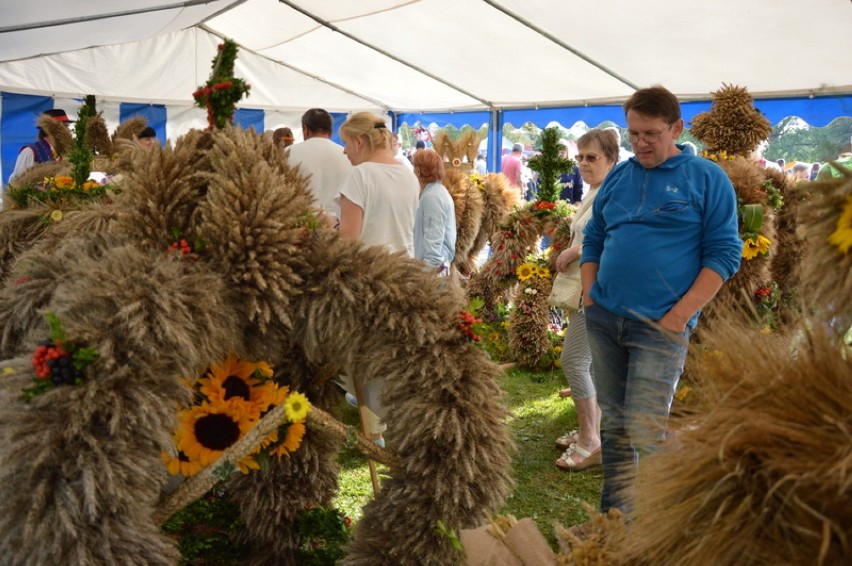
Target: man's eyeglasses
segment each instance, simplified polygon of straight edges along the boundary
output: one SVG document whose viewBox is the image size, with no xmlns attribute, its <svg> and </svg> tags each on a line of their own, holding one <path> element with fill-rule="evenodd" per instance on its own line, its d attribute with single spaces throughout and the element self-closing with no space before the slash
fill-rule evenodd
<svg viewBox="0 0 852 566">
<path fill-rule="evenodd" d="M 585 161 L 589 163 L 594 163 L 602 157 L 600 155 L 590 154 L 576 154 L 576 159 L 577 163 Z"/>
<path fill-rule="evenodd" d="M 659 141 L 664 133 L 671 129 L 672 124 L 669 124 L 665 129 L 659 132 L 648 132 L 640 134 L 640 133 L 628 131 L 628 139 L 631 144 L 637 144 L 640 140 L 642 140 L 649 144 L 653 144 Z"/>
</svg>

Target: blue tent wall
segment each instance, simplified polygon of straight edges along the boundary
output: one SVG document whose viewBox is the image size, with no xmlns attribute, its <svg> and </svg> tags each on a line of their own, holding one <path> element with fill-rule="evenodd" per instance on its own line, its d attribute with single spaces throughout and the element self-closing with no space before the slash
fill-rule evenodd
<svg viewBox="0 0 852 566">
<path fill-rule="evenodd" d="M 154 129 L 156 133 L 157 139 L 161 145 L 166 143 L 166 133 L 167 111 L 165 105 L 153 104 L 120 103 L 120 122 L 123 122 L 133 117 L 138 116 L 143 118 L 147 121 L 148 125 Z"/>
<path fill-rule="evenodd" d="M 394 129 L 404 122 L 412 125 L 416 123 L 460 126 L 469 125 L 478 128 L 485 124 L 489 125 L 488 148 L 489 170 L 498 170 L 497 162 L 502 144 L 502 131 L 504 122 L 518 126 L 530 122 L 542 128 L 553 122 L 569 127 L 580 120 L 593 127 L 607 120 L 624 127 L 624 116 L 620 105 L 601 106 L 515 109 L 489 112 L 483 111 L 435 113 L 391 113 Z M 34 116 L 53 107 L 53 100 L 49 97 L 2 92 L 2 112 L 0 116 L 0 158 L 2 162 L 2 185 L 6 184 L 21 146 L 36 140 Z M 793 98 L 756 99 L 755 105 L 773 125 L 790 116 L 797 116 L 812 126 L 821 127 L 842 116 L 852 116 L 852 95 L 837 95 Z M 120 121 L 136 115 L 143 116 L 155 130 L 160 143 L 166 142 L 167 109 L 164 105 L 121 103 L 120 108 Z M 243 128 L 254 127 L 257 132 L 264 131 L 264 110 L 239 108 L 234 119 Z M 683 116 L 687 124 L 698 113 L 710 110 L 710 101 L 696 101 L 682 103 Z M 343 144 L 338 134 L 339 128 L 347 117 L 347 113 L 333 113 L 333 141 Z"/>
<path fill-rule="evenodd" d="M 246 130 L 253 128 L 256 133 L 264 133 L 264 110 L 255 109 L 237 108 L 235 112 L 234 119 L 235 124 Z"/>
<path fill-rule="evenodd" d="M 2 186 L 4 186 L 12 172 L 19 152 L 22 146 L 34 142 L 37 138 L 36 117 L 43 112 L 54 107 L 52 97 L 24 95 L 2 92 L 2 113 L 0 113 L 0 139 L 2 143 L 0 150 L 0 160 L 2 160 Z"/>
</svg>

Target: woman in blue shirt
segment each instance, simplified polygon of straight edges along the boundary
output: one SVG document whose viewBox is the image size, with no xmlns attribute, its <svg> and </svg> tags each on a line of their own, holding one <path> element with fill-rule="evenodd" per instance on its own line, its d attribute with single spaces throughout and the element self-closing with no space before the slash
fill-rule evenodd
<svg viewBox="0 0 852 566">
<path fill-rule="evenodd" d="M 414 226 L 414 252 L 415 258 L 422 261 L 443 276 L 449 275 L 450 266 L 455 255 L 456 233 L 455 206 L 449 193 L 442 183 L 444 172 L 443 159 L 434 149 L 421 149 L 414 153 L 412 161 L 416 175 L 421 187 L 421 193 Z"/>
</svg>

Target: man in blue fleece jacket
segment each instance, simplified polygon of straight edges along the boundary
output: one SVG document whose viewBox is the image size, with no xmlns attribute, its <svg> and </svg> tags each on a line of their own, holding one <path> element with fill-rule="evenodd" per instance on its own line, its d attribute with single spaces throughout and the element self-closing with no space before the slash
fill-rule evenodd
<svg viewBox="0 0 852 566">
<path fill-rule="evenodd" d="M 581 262 L 587 330 L 592 354 L 595 384 L 602 413 L 602 454 L 604 477 L 601 511 L 616 507 L 629 514 L 632 510 L 630 491 L 641 454 L 651 453 L 664 438 L 673 395 L 685 361 L 690 332 L 695 328 L 700 311 L 738 269 L 743 245 L 738 233 L 736 194 L 725 172 L 711 161 L 685 153 L 675 142 L 684 129 L 678 98 L 661 86 L 637 90 L 624 105 L 630 140 L 635 156 L 613 168 L 599 190 L 585 234 Z"/>
</svg>

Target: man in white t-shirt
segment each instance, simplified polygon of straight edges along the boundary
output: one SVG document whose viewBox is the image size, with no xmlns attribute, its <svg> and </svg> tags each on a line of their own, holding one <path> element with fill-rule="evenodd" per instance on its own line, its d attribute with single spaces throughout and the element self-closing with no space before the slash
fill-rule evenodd
<svg viewBox="0 0 852 566">
<path fill-rule="evenodd" d="M 336 201 L 342 179 L 352 167 L 341 146 L 331 140 L 333 124 L 331 115 L 324 109 L 314 108 L 305 112 L 301 118 L 304 141 L 288 147 L 289 163 L 294 166 L 298 165 L 302 175 L 308 176 L 308 189 L 313 195 L 317 205 L 326 213 L 336 219 L 340 216 L 339 205 Z"/>
</svg>

